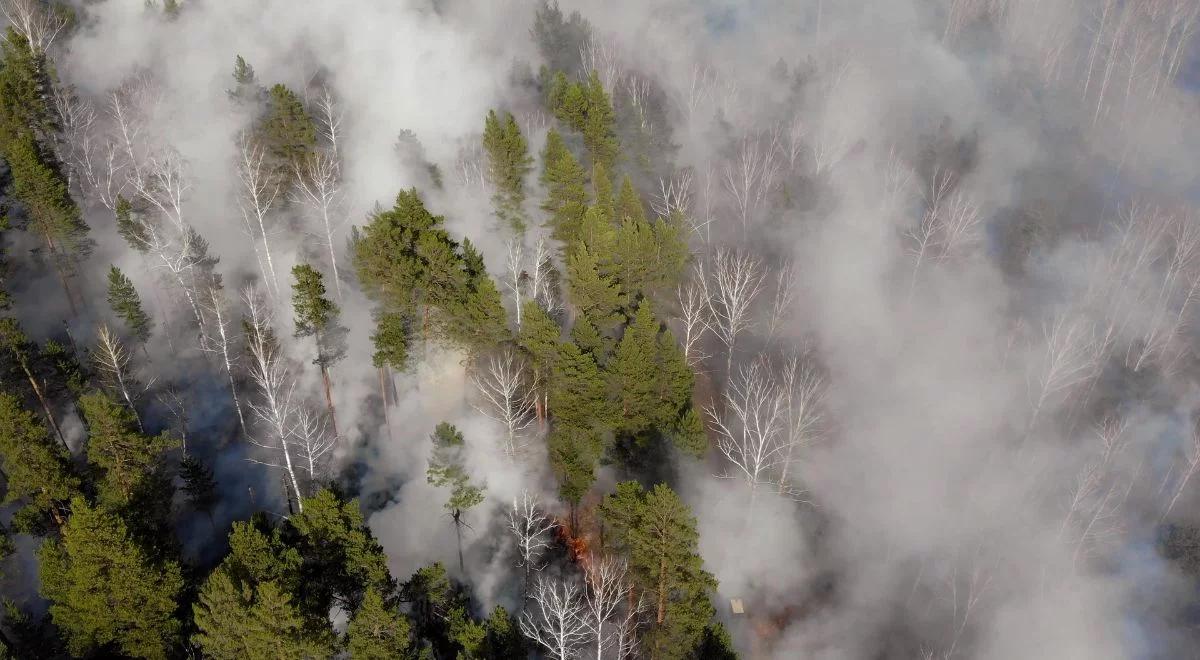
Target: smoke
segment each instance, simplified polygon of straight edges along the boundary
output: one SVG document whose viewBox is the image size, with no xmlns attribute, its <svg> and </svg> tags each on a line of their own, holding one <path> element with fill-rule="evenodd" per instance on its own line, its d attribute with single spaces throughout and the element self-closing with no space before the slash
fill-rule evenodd
<svg viewBox="0 0 1200 660">
<path fill-rule="evenodd" d="M 657 126 L 677 147 L 675 166 L 690 168 L 694 250 L 735 243 L 760 253 L 772 269 L 790 258 L 798 294 L 791 323 L 773 340 L 752 337 L 737 362 L 808 345 L 826 380 L 827 430 L 799 456 L 799 497 L 781 497 L 765 487 L 751 509 L 743 481 L 722 478 L 720 461 L 679 461 L 676 486 L 697 513 L 705 564 L 722 582 L 716 606 L 746 653 L 756 657 L 1043 657 L 1076 658 L 1167 657 L 1188 642 L 1172 625 L 1186 599 L 1185 579 L 1153 550 L 1159 518 L 1178 485 L 1197 410 L 1190 256 L 1178 256 L 1182 229 L 1146 234 L 1155 205 L 1193 229 L 1198 215 L 1173 210 L 1194 202 L 1200 132 L 1187 82 L 1192 45 L 1181 45 L 1178 83 L 1155 70 L 1154 19 L 1137 13 L 1113 33 L 1124 5 L 1063 0 L 929 3 L 881 0 L 705 2 L 562 2 L 564 13 L 578 8 L 614 57 L 621 105 L 634 78 L 651 80 L 668 108 Z M 86 3 L 81 28 L 56 54 L 59 75 L 102 110 L 108 94 L 140 74 L 152 82 L 142 143 L 148 152 L 175 150 L 187 166 L 186 216 L 211 244 L 231 305 L 242 285 L 265 278 L 237 205 L 236 141 L 252 118 L 227 98 L 235 54 L 246 58 L 264 86 L 280 82 L 309 95 L 326 85 L 344 113 L 344 218 L 353 224 L 429 174 L 396 156 L 400 131 L 413 130 L 447 185 L 421 194 L 452 232 L 480 245 L 495 276 L 505 254 L 471 156 L 487 109 L 537 107 L 515 71 L 542 63 L 527 34 L 535 2 L 188 2 L 174 21 L 134 0 Z M 371 306 L 351 285 L 340 303 L 350 350 L 332 371 L 342 441 L 336 454 L 371 509 L 369 521 L 400 577 L 433 560 L 457 567 L 455 531 L 438 490 L 425 482 L 430 433 L 439 421 L 455 422 L 467 438 L 469 471 L 486 481 L 488 501 L 467 515 L 465 576 L 485 604 L 513 602 L 502 517 L 512 497 L 527 489 L 553 501 L 553 485 L 536 450 L 514 464 L 500 451 L 500 430 L 474 409 L 461 355 L 433 349 L 391 384 L 397 395 L 383 423 L 378 373 L 371 364 Z M 231 412 L 219 365 L 195 352 L 186 306 L 162 275 L 122 245 L 110 213 L 92 204 L 86 216 L 98 245 L 89 265 L 115 263 L 134 279 L 159 327 L 145 371 L 189 385 L 197 450 L 217 456 L 219 524 L 261 507 L 286 510 L 276 473 L 247 465 L 243 447 L 217 446 L 202 429 L 230 429 Z M 293 204 L 281 210 L 271 237 L 281 295 L 272 301 L 279 337 L 290 337 L 289 268 L 313 257 L 312 222 Z M 920 251 L 922 220 L 939 202 L 939 181 L 970 203 L 978 219 L 972 239 L 935 253 Z M 762 201 L 741 220 L 724 176 L 748 142 L 776 154 L 778 170 Z M 313 406 L 323 401 L 309 341 L 285 341 L 285 353 Z M 83 281 L 88 307 L 74 331 L 89 342 L 96 322 L 107 318 L 100 281 Z M 23 281 L 17 299 L 60 300 L 56 281 Z M 724 384 L 721 355 L 705 368 L 713 390 Z M 67 310 L 55 308 L 16 311 L 25 318 L 58 319 Z M 205 521 L 192 517 L 183 535 L 203 537 Z M 747 616 L 729 614 L 728 598 L 745 599 Z M 1112 226 L 1124 215 L 1137 220 L 1128 236 Z M 57 332 L 57 319 L 32 328 L 38 337 Z M 1115 437 L 1103 431 L 1116 418 L 1126 423 Z"/>
</svg>

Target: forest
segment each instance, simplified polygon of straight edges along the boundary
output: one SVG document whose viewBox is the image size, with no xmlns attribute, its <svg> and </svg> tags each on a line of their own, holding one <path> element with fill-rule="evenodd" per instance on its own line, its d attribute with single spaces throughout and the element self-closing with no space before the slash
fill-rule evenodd
<svg viewBox="0 0 1200 660">
<path fill-rule="evenodd" d="M 344 0 L 0 0 L 0 658 L 563 660 L 1200 658 L 1200 4 L 1193 0 Z"/>
</svg>

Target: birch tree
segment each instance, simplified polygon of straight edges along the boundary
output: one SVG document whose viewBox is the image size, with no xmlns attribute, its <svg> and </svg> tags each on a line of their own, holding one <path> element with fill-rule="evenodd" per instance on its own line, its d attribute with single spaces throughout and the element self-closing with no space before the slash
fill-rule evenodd
<svg viewBox="0 0 1200 660">
<path fill-rule="evenodd" d="M 243 133 L 239 140 L 239 154 L 237 169 L 240 185 L 239 203 L 246 231 L 255 244 L 255 250 L 268 292 L 275 296 L 279 295 L 279 284 L 270 247 L 270 242 L 273 231 L 268 229 L 270 211 L 273 207 L 282 186 L 266 161 L 266 148 Z"/>
<path fill-rule="evenodd" d="M 477 410 L 502 426 L 504 435 L 503 448 L 510 460 L 514 459 L 524 444 L 523 433 L 535 420 L 536 394 L 529 380 L 528 369 L 523 359 L 511 348 L 506 347 L 497 354 L 492 354 L 481 368 L 473 371 L 471 380 L 483 400 L 484 405 L 476 406 Z"/>
<path fill-rule="evenodd" d="M 67 24 L 66 15 L 56 10 L 50 3 L 39 0 L 1 0 L 0 11 L 13 29 L 25 39 L 36 53 L 44 53 L 50 48 L 57 37 Z"/>
<path fill-rule="evenodd" d="M 591 637 L 595 660 L 603 660 L 606 650 L 615 647 L 619 653 L 623 642 L 621 629 L 623 624 L 622 607 L 633 609 L 632 585 L 628 578 L 628 566 L 626 560 L 610 556 L 593 558 L 586 564 L 585 573 L 586 587 L 585 610 L 585 621 Z"/>
<path fill-rule="evenodd" d="M 292 440 L 295 432 L 298 403 L 295 398 L 295 383 L 272 329 L 273 317 L 261 291 L 253 287 L 245 289 L 243 296 L 248 315 L 244 322 L 244 332 L 249 359 L 249 374 L 259 396 L 249 403 L 250 410 L 259 423 L 259 430 L 247 434 L 251 443 L 265 450 L 270 458 L 247 460 L 281 470 L 291 488 L 297 510 L 303 513 L 303 495 L 297 474 L 300 469 L 293 454 Z"/>
<path fill-rule="evenodd" d="M 522 604 L 529 598 L 530 578 L 532 572 L 541 570 L 540 562 L 544 554 L 550 547 L 550 532 L 557 526 L 553 519 L 542 513 L 539 500 L 527 491 L 523 491 L 520 498 L 514 498 L 508 514 L 508 526 L 514 537 L 517 554 L 517 566 L 523 569 Z"/>
<path fill-rule="evenodd" d="M 731 250 L 727 248 L 717 248 L 707 273 L 698 279 L 704 286 L 704 292 L 710 315 L 710 327 L 727 349 L 727 373 L 731 372 L 734 352 L 738 337 L 753 326 L 752 306 L 763 287 L 764 274 L 760 260 L 751 253 Z"/>
<path fill-rule="evenodd" d="M 97 331 L 97 345 L 92 357 L 98 371 L 109 386 L 125 403 L 133 415 L 138 427 L 139 432 L 144 432 L 142 421 L 134 403 L 148 388 L 140 385 L 134 376 L 132 370 L 130 353 L 106 324 L 102 324 Z"/>
<path fill-rule="evenodd" d="M 337 235 L 348 220 L 344 215 L 340 167 L 336 154 L 328 154 L 319 151 L 311 157 L 295 164 L 295 185 L 293 197 L 307 206 L 320 222 L 320 243 L 329 256 L 330 270 L 338 300 L 342 300 L 337 253 L 342 247 Z"/>
<path fill-rule="evenodd" d="M 556 660 L 571 660 L 578 657 L 578 652 L 586 642 L 588 635 L 588 626 L 585 616 L 585 606 L 582 596 L 582 591 L 576 582 L 544 578 L 538 580 L 531 596 L 534 606 L 521 615 L 520 628 L 524 634 L 543 648 L 549 658 Z"/>
<path fill-rule="evenodd" d="M 247 428 L 236 378 L 238 359 L 238 352 L 234 344 L 235 337 L 230 329 L 232 320 L 224 297 L 218 287 L 210 287 L 207 292 L 206 309 L 212 319 L 211 330 L 212 341 L 208 342 L 206 349 L 220 357 L 222 367 L 227 378 L 231 397 L 238 420 L 238 429 L 246 432 Z"/>
<path fill-rule="evenodd" d="M 306 473 L 309 486 L 309 494 L 315 494 L 322 479 L 327 474 L 327 463 L 331 452 L 335 449 L 338 437 L 336 432 L 331 433 L 325 416 L 317 414 L 304 405 L 298 405 L 295 410 L 295 422 L 291 442 L 294 448 L 294 454 L 298 457 L 299 469 Z"/>
<path fill-rule="evenodd" d="M 702 285 L 695 282 L 677 286 L 677 300 L 679 305 L 680 341 L 685 360 L 689 366 L 694 368 L 710 356 L 702 351 L 703 347 L 701 341 L 705 333 L 710 329 L 708 300 Z"/>
<path fill-rule="evenodd" d="M 750 504 L 753 509 L 759 487 L 772 481 L 787 459 L 790 442 L 786 440 L 786 402 L 765 364 L 760 361 L 755 361 L 741 369 L 731 379 L 722 396 L 721 405 L 710 405 L 705 408 L 705 413 L 717 435 L 716 446 L 734 468 L 733 476 L 741 477 L 750 488 L 751 497 Z"/>
</svg>

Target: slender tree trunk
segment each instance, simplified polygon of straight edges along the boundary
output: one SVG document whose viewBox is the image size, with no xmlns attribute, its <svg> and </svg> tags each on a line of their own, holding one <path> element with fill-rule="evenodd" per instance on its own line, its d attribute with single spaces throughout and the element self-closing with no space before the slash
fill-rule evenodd
<svg viewBox="0 0 1200 660">
<path fill-rule="evenodd" d="M 453 519 L 455 527 L 457 544 L 458 555 L 460 566 L 460 571 L 465 574 L 465 565 L 462 541 L 461 526 L 462 528 L 461 517 L 461 510 L 455 510 L 453 513 Z"/>
<path fill-rule="evenodd" d="M 328 369 L 325 365 L 321 365 L 321 373 L 323 382 L 324 392 L 330 417 L 331 428 L 335 437 L 340 437 L 337 426 L 334 404 L 332 398 L 332 387 Z"/>
<path fill-rule="evenodd" d="M 72 317 L 76 317 L 78 313 L 74 294 L 69 283 L 68 277 L 61 264 L 59 252 L 51 236 L 46 235 L 45 238 L 52 263 L 58 276 L 71 312 Z"/>
<path fill-rule="evenodd" d="M 379 367 L 378 369 L 383 416 L 384 416 L 389 441 L 393 440 L 393 435 L 388 408 L 389 408 L 389 398 L 387 394 L 387 380 L 385 374 L 386 367 Z"/>
<path fill-rule="evenodd" d="M 59 439 L 63 447 L 70 453 L 70 449 L 60 428 L 57 423 L 43 391 L 30 370 L 27 363 L 22 360 L 21 366 L 47 418 L 47 420 Z"/>
</svg>

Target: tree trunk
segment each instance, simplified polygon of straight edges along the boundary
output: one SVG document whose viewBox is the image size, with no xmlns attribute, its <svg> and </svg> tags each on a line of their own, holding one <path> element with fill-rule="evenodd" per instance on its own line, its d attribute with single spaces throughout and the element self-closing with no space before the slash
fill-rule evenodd
<svg viewBox="0 0 1200 660">
<path fill-rule="evenodd" d="M 382 410 L 388 435 L 388 440 L 391 441 L 394 437 L 392 431 L 388 409 L 389 407 L 389 398 L 387 395 L 387 389 L 386 385 L 387 381 L 385 374 L 386 367 L 379 367 L 378 370 L 380 386 L 380 392 L 382 404 Z"/>
<path fill-rule="evenodd" d="M 55 270 L 59 278 L 71 312 L 72 317 L 76 317 L 78 314 L 74 295 L 69 283 L 67 275 L 63 268 L 59 258 L 59 253 L 51 236 L 46 235 L 45 238 L 48 248 L 50 254 L 50 258 L 54 265 Z"/>
<path fill-rule="evenodd" d="M 27 363 L 22 360 L 21 366 L 42 407 L 48 422 L 58 437 L 63 447 L 70 453 L 70 449 L 66 442 L 63 434 L 56 422 L 50 407 L 40 386 L 29 369 Z"/>
<path fill-rule="evenodd" d="M 322 364 L 321 371 L 325 396 L 330 417 L 331 426 L 335 437 L 340 437 L 337 426 L 334 403 L 333 403 L 331 391 L 331 381 L 327 367 Z"/>
<path fill-rule="evenodd" d="M 461 529 L 462 525 L 461 520 L 461 510 L 456 510 L 452 513 L 456 534 L 458 555 L 460 566 L 460 571 L 465 574 L 465 564 L 463 551 Z"/>
</svg>

